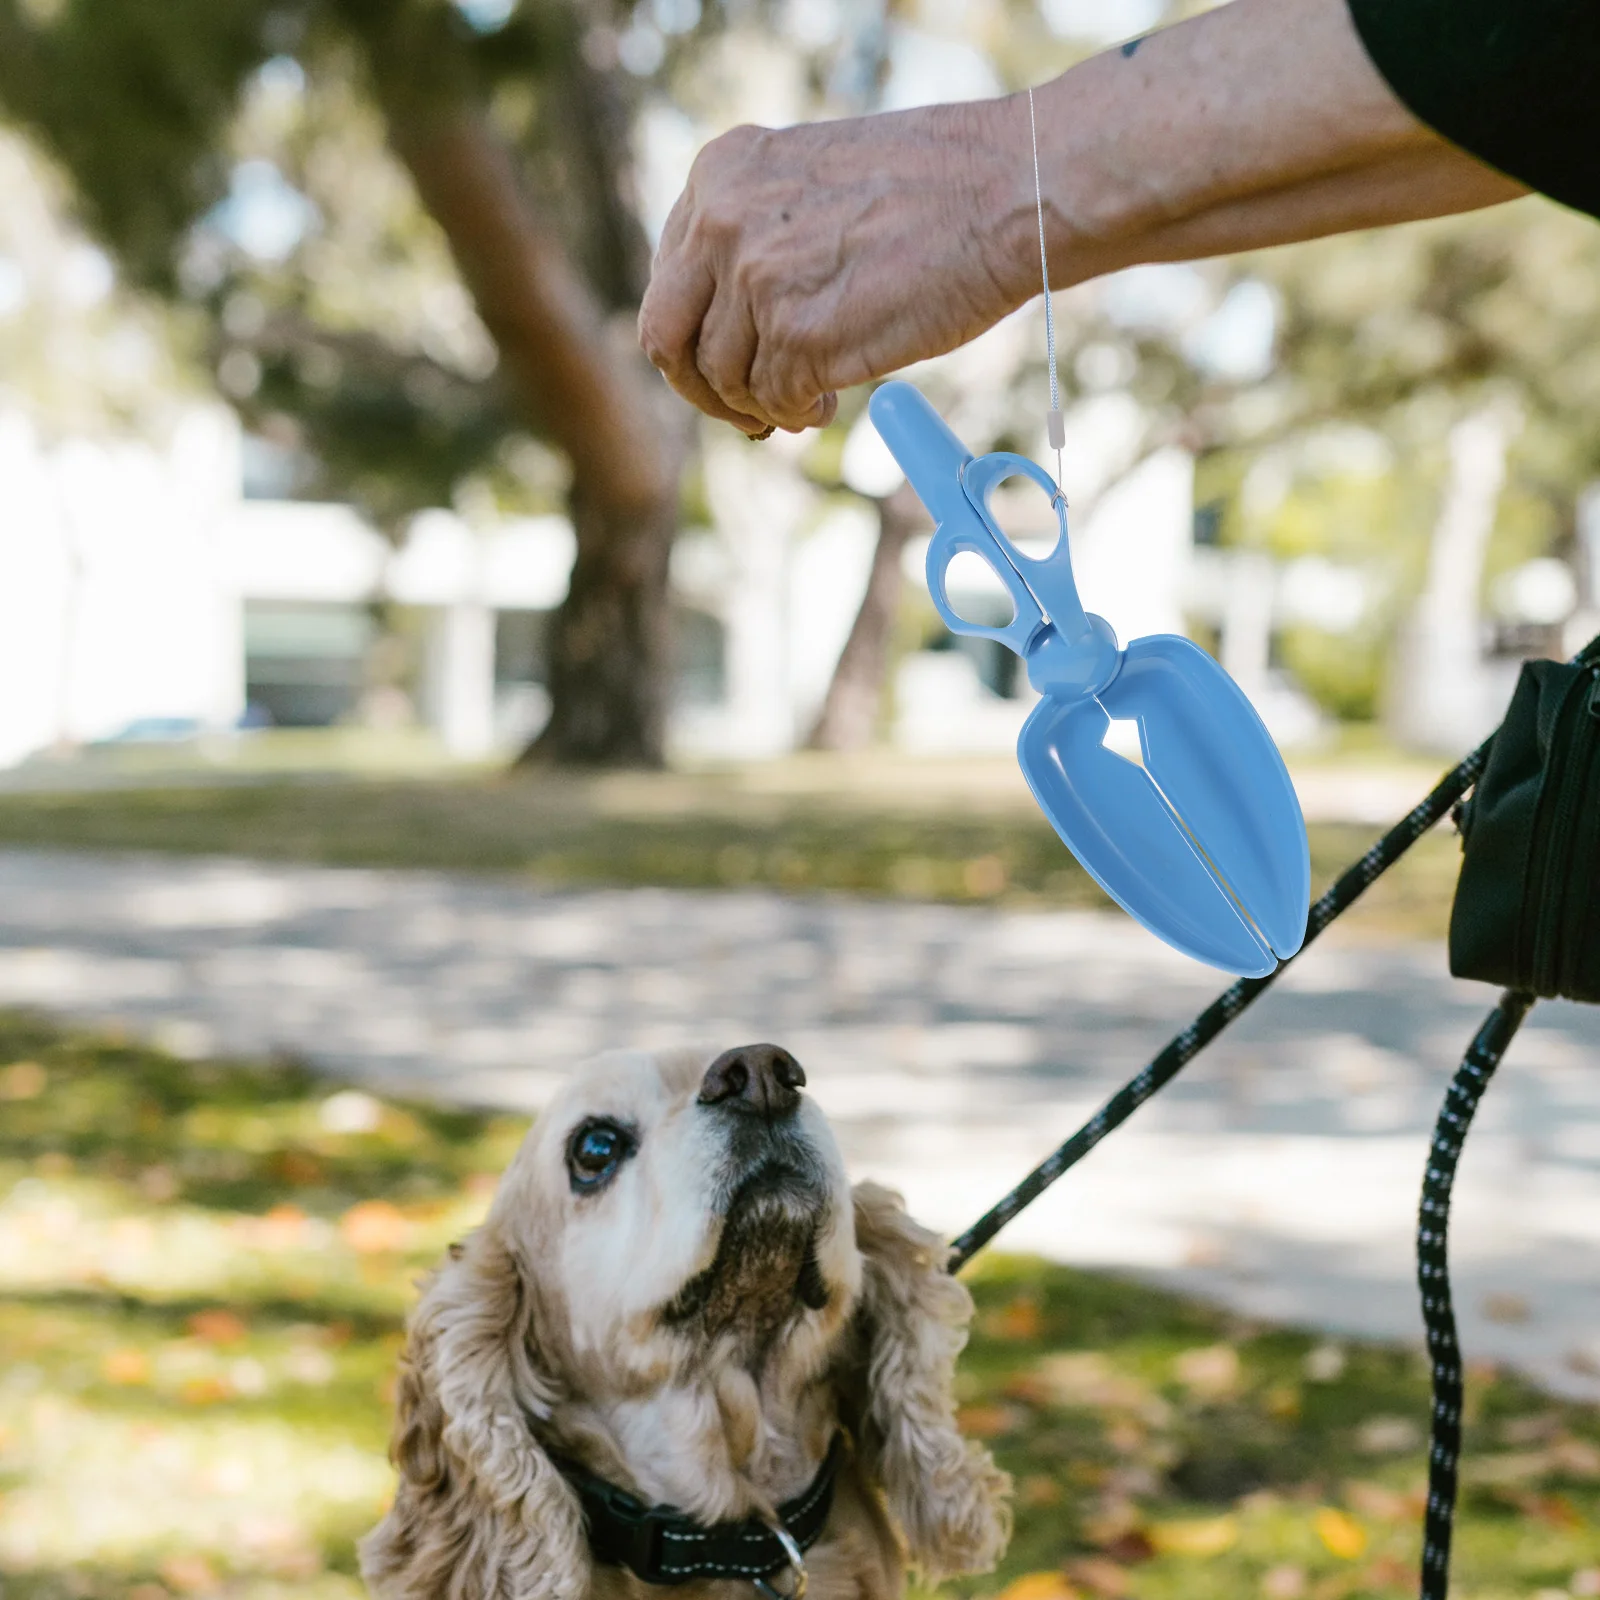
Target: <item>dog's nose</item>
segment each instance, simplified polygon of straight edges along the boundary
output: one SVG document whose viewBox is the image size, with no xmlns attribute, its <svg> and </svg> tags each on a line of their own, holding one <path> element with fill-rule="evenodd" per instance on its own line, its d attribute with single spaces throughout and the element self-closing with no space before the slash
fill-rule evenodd
<svg viewBox="0 0 1600 1600">
<path fill-rule="evenodd" d="M 806 1075 L 797 1061 L 779 1046 L 764 1043 L 736 1047 L 720 1054 L 707 1069 L 698 1097 L 701 1104 L 716 1105 L 773 1116 L 790 1114 L 800 1105 L 799 1089 L 806 1084 Z"/>
</svg>

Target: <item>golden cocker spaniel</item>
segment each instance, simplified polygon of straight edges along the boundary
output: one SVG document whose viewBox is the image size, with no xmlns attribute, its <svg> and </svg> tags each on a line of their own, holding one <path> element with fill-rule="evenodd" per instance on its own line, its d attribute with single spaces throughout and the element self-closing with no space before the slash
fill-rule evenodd
<svg viewBox="0 0 1600 1600">
<path fill-rule="evenodd" d="M 928 1578 L 992 1568 L 1009 1537 L 1008 1481 L 986 1452 L 956 1430 L 952 1377 L 973 1307 L 966 1289 L 946 1272 L 943 1242 L 909 1217 L 897 1196 L 869 1182 L 849 1188 L 837 1143 L 791 1055 L 760 1044 L 721 1053 L 611 1054 L 577 1076 L 537 1120 L 500 1184 L 487 1219 L 429 1279 L 407 1329 L 392 1449 L 400 1480 L 392 1508 L 361 1546 L 362 1573 L 380 1600 L 665 1600 L 668 1583 L 682 1600 L 752 1600 L 806 1590 L 809 1600 L 895 1600 L 908 1559 Z M 777 1553 L 772 1539 L 807 1544 L 801 1569 Z M 624 1522 L 599 1527 L 620 1503 Z"/>
</svg>

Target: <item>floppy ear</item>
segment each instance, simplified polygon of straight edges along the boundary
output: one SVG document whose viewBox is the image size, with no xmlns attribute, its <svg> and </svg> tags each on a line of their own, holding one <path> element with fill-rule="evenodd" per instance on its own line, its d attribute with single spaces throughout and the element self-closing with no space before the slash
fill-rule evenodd
<svg viewBox="0 0 1600 1600">
<path fill-rule="evenodd" d="M 394 1506 L 361 1547 L 362 1572 L 376 1595 L 433 1600 L 442 1594 L 514 1594 L 531 1600 L 579 1600 L 590 1585 L 590 1560 L 578 1500 L 536 1439 L 530 1420 L 549 1415 L 555 1387 L 538 1365 L 533 1346 L 533 1297 L 519 1262 L 491 1219 L 465 1242 L 427 1286 L 410 1323 L 399 1378 L 391 1453 L 400 1476 Z"/>
<path fill-rule="evenodd" d="M 992 1570 L 1010 1536 L 1009 1480 L 982 1446 L 961 1437 L 955 1422 L 954 1371 L 974 1309 L 967 1289 L 946 1271 L 948 1245 L 909 1216 L 899 1196 L 873 1183 L 861 1183 L 853 1191 L 857 1245 L 863 1259 L 863 1285 L 857 1320 L 859 1443 L 867 1470 L 877 1481 L 906 1542 L 910 1558 L 928 1579 Z"/>
</svg>

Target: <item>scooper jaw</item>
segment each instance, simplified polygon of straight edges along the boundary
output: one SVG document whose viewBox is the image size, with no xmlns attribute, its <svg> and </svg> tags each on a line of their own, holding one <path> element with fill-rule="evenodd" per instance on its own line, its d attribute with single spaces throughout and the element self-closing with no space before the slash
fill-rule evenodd
<svg viewBox="0 0 1600 1600">
<path fill-rule="evenodd" d="M 1045 697 L 1030 714 L 1018 741 L 1019 760 L 1033 794 L 1058 834 L 1105 892 L 1150 931 L 1185 954 L 1240 976 L 1263 977 L 1301 947 L 1309 904 L 1309 855 L 1300 807 L 1277 750 L 1248 700 L 1211 657 L 1181 636 L 1154 635 L 1130 642 L 1116 678 L 1095 698 L 1071 702 Z M 1104 746 L 1111 719 L 1138 722 L 1144 767 Z"/>
<path fill-rule="evenodd" d="M 973 459 L 920 393 L 901 381 L 879 387 L 868 406 L 873 422 L 936 523 L 928 554 L 928 580 L 935 607 L 953 632 L 1000 641 L 1027 661 L 1030 680 L 1042 695 L 1018 737 L 1018 760 L 1037 802 L 1070 850 L 1106 893 L 1156 936 L 1197 959 L 1242 976 L 1263 977 L 1301 947 L 1309 906 L 1309 853 L 1302 814 L 1280 754 L 1249 701 L 1212 657 L 1179 635 L 1148 635 L 1119 650 L 1109 625 L 1081 608 L 1071 570 L 1064 505 L 1052 480 L 1026 458 L 999 454 Z M 1061 533 L 1055 550 L 1041 561 L 1022 555 L 998 529 L 988 500 L 1000 481 L 1021 474 L 1052 495 Z M 1003 628 L 968 622 L 949 604 L 945 576 L 955 555 L 967 550 L 985 559 L 1010 594 L 1016 614 Z M 1103 744 L 1112 720 L 1137 722 L 1144 765 L 1125 758 Z"/>
</svg>

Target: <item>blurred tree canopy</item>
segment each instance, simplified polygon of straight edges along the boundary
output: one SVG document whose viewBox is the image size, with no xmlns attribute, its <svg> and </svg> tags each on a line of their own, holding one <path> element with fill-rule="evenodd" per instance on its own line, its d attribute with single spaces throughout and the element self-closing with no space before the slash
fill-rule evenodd
<svg viewBox="0 0 1600 1600">
<path fill-rule="evenodd" d="M 634 348 L 633 313 L 649 267 L 640 167 L 682 164 L 700 137 L 742 117 L 775 120 L 1016 88 L 1164 15 L 1160 0 L 903 0 L 112 0 L 0 0 L 0 111 L 30 130 L 68 178 L 83 218 L 133 287 L 162 297 L 297 491 L 352 497 L 390 528 L 422 505 L 543 509 L 565 502 L 578 530 L 578 564 L 550 641 L 553 714 L 539 753 L 577 762 L 659 761 L 670 674 L 666 567 L 693 430 Z M 1219 542 L 1326 555 L 1373 571 L 1386 597 L 1354 639 L 1301 636 L 1295 663 L 1330 708 L 1370 706 L 1388 631 L 1420 577 L 1451 424 L 1493 394 L 1510 398 L 1521 414 L 1491 567 L 1564 546 L 1579 489 L 1600 474 L 1600 230 L 1551 204 L 1525 200 L 1494 211 L 1193 266 L 1151 266 L 1057 296 L 1070 440 L 1102 441 L 1093 475 L 1073 488 L 1078 514 L 1119 474 L 1168 442 L 1196 451 Z M 1044 384 L 1036 306 L 968 351 L 919 372 L 973 448 L 1041 449 Z M 900 594 L 886 546 L 850 665 L 858 704 L 886 669 L 886 620 Z M 836 488 L 843 435 L 858 413 L 854 399 L 808 457 L 817 480 Z"/>
<path fill-rule="evenodd" d="M 540 747 L 560 761 L 654 763 L 661 758 L 667 677 L 666 569 L 687 435 L 681 415 L 632 346 L 632 318 L 648 269 L 648 250 L 628 185 L 632 79 L 604 57 L 611 9 L 577 0 L 528 0 L 518 8 L 399 0 L 0 0 L 0 106 L 42 140 L 70 176 L 84 217 L 133 282 L 202 312 L 219 380 L 260 434 L 304 460 L 316 483 L 357 497 L 389 524 L 417 506 L 449 500 L 471 476 L 502 496 L 567 496 L 579 547 L 569 594 L 552 629 L 549 668 L 553 713 Z"/>
</svg>

